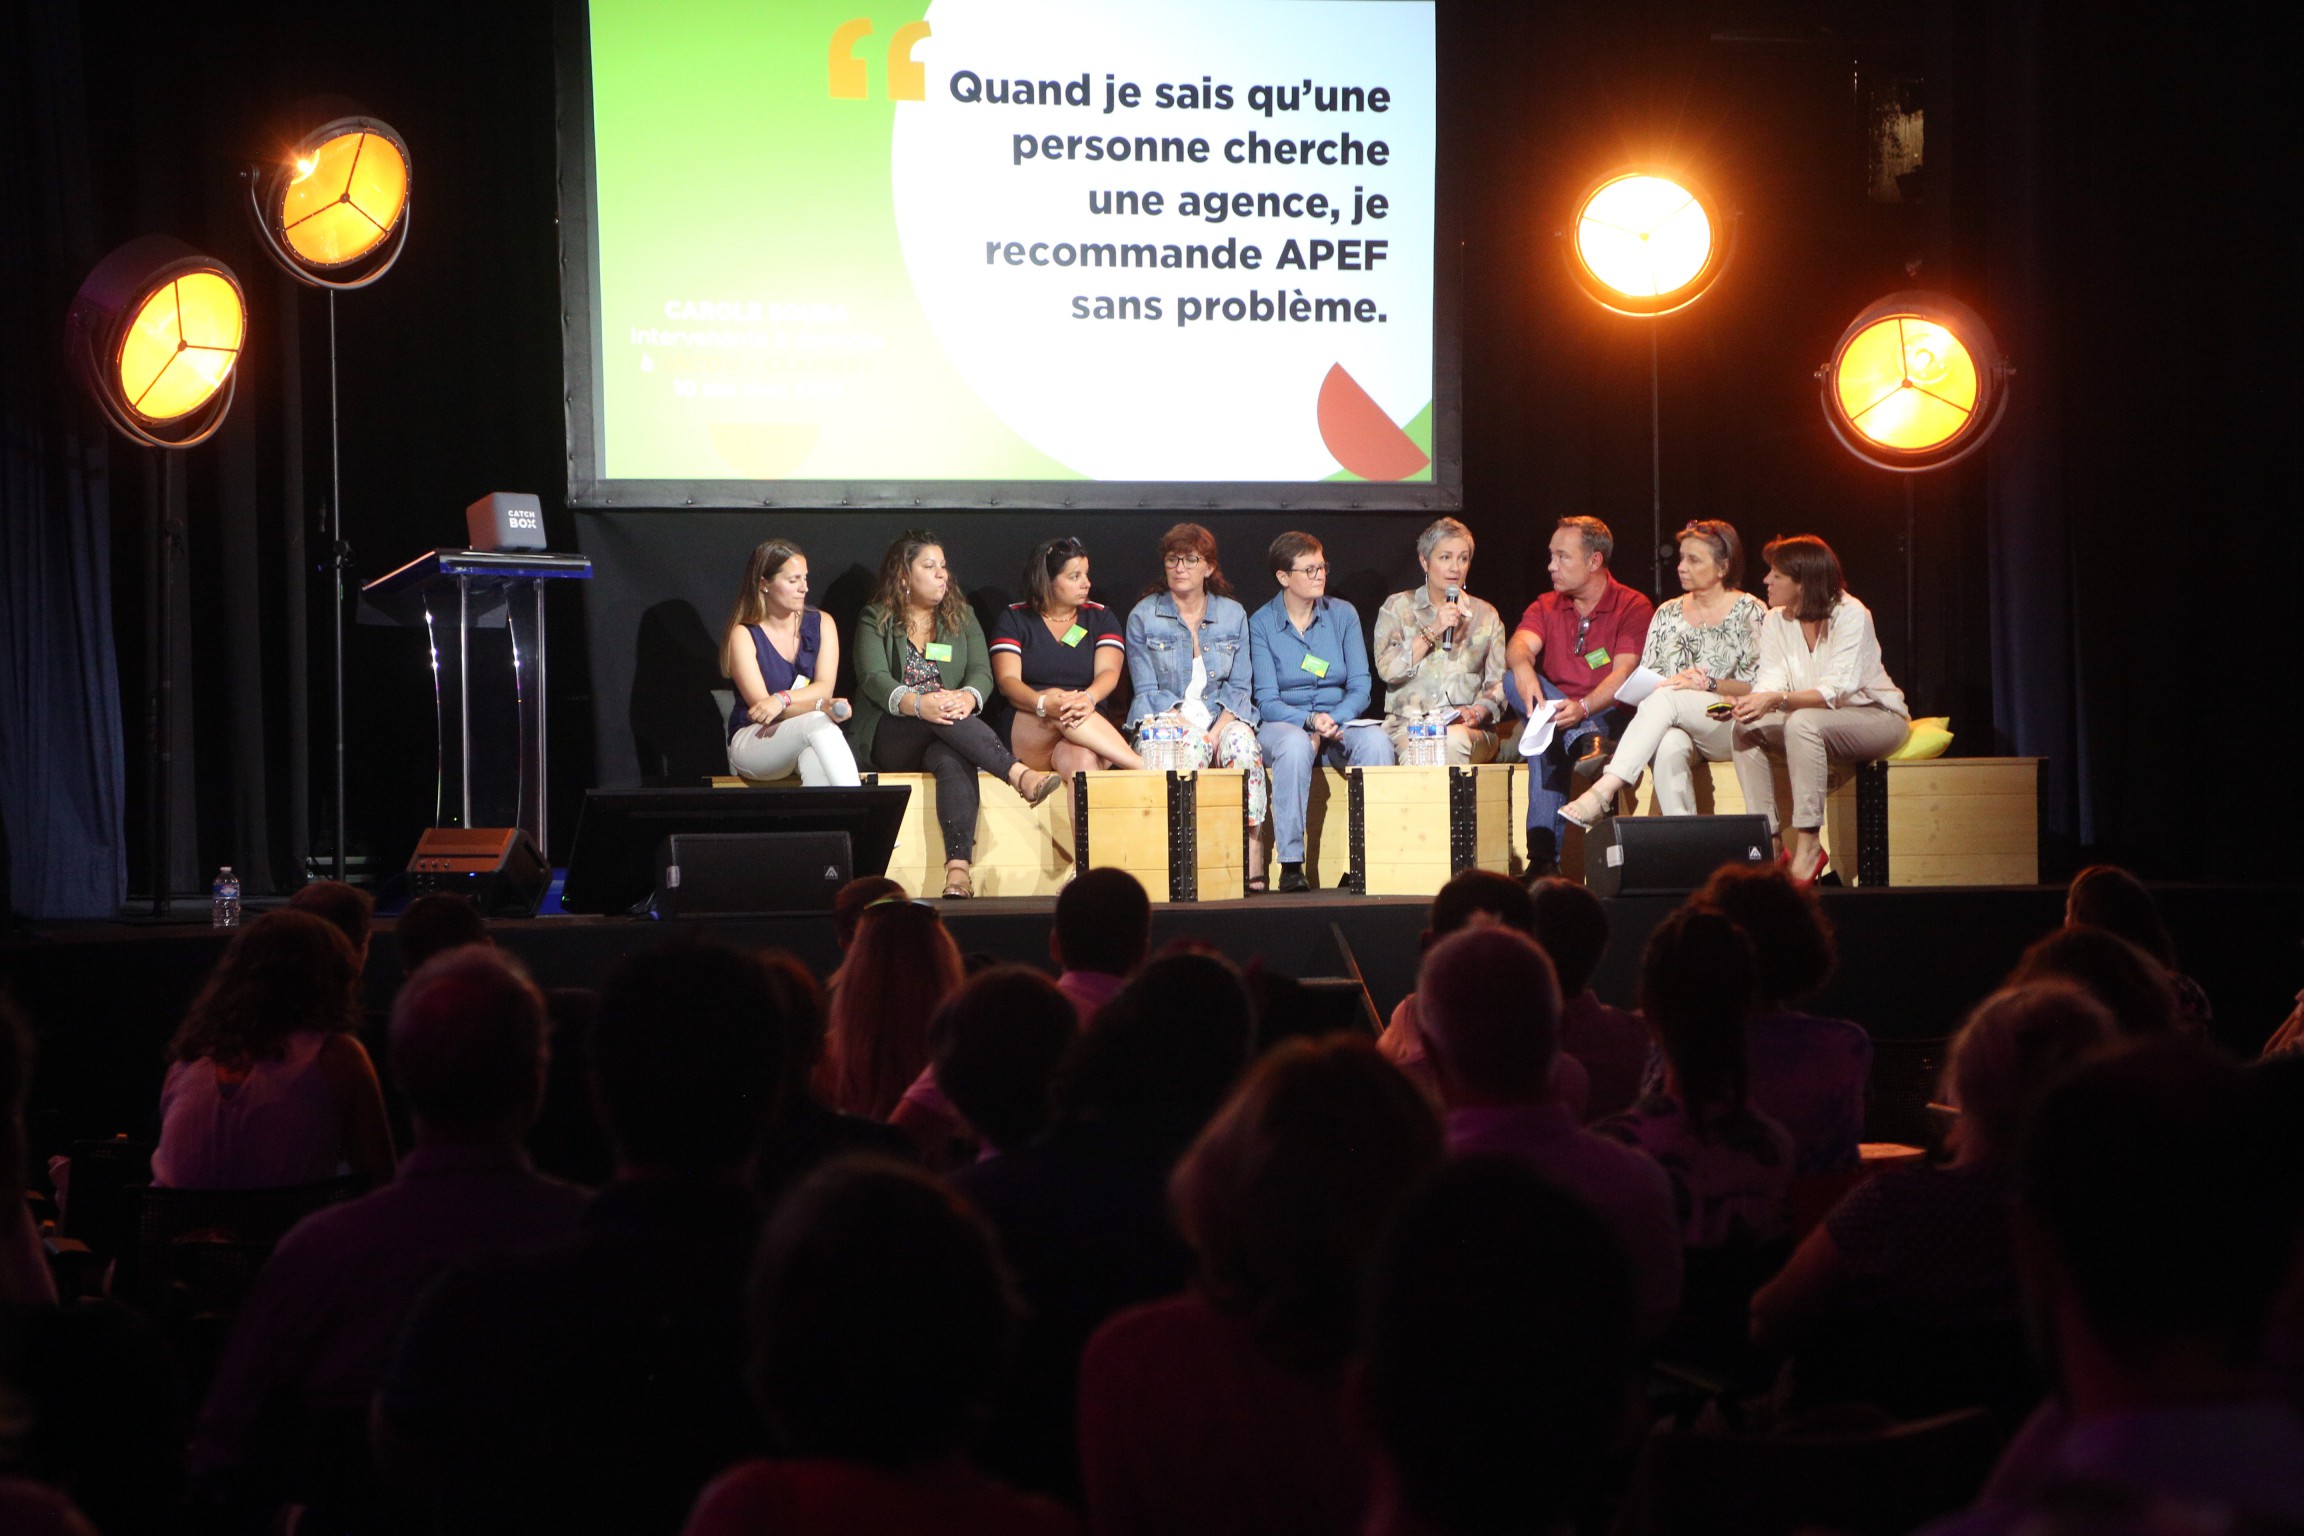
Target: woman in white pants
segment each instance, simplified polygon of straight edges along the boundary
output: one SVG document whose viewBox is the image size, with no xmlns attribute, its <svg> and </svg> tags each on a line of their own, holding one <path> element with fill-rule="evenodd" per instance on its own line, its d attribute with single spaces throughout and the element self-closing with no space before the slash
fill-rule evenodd
<svg viewBox="0 0 2304 1536">
<path fill-rule="evenodd" d="M 846 715 L 846 703 L 831 696 L 840 653 L 836 625 L 820 611 L 805 605 L 809 589 L 807 558 L 790 542 L 772 538 L 753 550 L 721 653 L 722 672 L 734 683 L 737 698 L 728 718 L 730 770 L 747 779 L 772 780 L 798 775 L 804 786 L 857 785 L 862 780 L 835 714 Z"/>
<path fill-rule="evenodd" d="M 1825 873 L 1829 860 L 1820 843 L 1830 767 L 1833 761 L 1863 763 L 1887 756 L 1903 744 L 1909 731 L 1909 707 L 1886 671 L 1869 610 L 1845 590 L 1840 562 L 1823 539 L 1804 535 L 1777 539 L 1765 547 L 1766 589 L 1771 609 L 1761 629 L 1759 665 L 1752 690 L 1734 706 L 1734 758 L 1746 805 L 1768 815 L 1772 831 L 1783 832 L 1784 858 L 1796 883 L 1810 884 Z M 1788 831 L 1775 795 L 1772 759 L 1780 755 L 1787 761 L 1793 798 Z"/>
<path fill-rule="evenodd" d="M 1698 756 L 1717 763 L 1730 759 L 1732 724 L 1707 712 L 1716 705 L 1749 692 L 1758 664 L 1758 635 L 1767 607 L 1740 587 L 1744 557 L 1738 534 L 1726 521 L 1698 519 L 1679 531 L 1678 577 L 1684 594 L 1659 606 L 1648 629 L 1641 666 L 1663 676 L 1663 683 L 1639 704 L 1606 769 L 1587 792 L 1561 809 L 1562 818 L 1589 831 L 1615 810 L 1621 792 L 1637 783 L 1644 768 L 1654 768 L 1656 804 L 1665 815 L 1695 815 L 1692 769 Z"/>
</svg>

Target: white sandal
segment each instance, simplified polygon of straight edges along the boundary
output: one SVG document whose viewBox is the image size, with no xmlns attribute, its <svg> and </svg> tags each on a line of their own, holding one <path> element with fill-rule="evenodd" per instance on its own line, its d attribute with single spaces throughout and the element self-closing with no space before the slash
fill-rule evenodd
<svg viewBox="0 0 2304 1536">
<path fill-rule="evenodd" d="M 1614 796 L 1600 797 L 1595 790 L 1587 790 L 1583 795 L 1561 807 L 1558 813 L 1560 817 L 1583 831 L 1590 832 L 1615 812 Z"/>
</svg>

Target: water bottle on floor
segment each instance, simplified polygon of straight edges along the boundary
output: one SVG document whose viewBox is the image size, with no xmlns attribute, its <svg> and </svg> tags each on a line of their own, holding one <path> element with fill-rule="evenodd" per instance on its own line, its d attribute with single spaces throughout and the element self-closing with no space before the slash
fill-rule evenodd
<svg viewBox="0 0 2304 1536">
<path fill-rule="evenodd" d="M 212 928 L 235 928 L 239 925 L 241 912 L 241 884 L 231 866 L 222 866 L 212 886 Z"/>
</svg>

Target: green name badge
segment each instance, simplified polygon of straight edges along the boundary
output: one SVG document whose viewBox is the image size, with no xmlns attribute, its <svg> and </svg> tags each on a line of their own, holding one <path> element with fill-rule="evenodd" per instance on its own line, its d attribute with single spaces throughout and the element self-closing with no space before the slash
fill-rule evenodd
<svg viewBox="0 0 2304 1536">
<path fill-rule="evenodd" d="M 950 643 L 932 642 L 925 647 L 923 653 L 926 659 L 932 662 L 948 662 L 954 657 Z"/>
<path fill-rule="evenodd" d="M 1087 631 L 1082 627 L 1076 624 L 1069 628 L 1061 638 L 1061 643 L 1068 647 L 1076 647 L 1086 637 Z"/>
<path fill-rule="evenodd" d="M 1585 654 L 1584 659 L 1590 668 L 1597 670 L 1610 664 L 1610 654 L 1603 648 L 1597 648 Z"/>
<path fill-rule="evenodd" d="M 1307 654 L 1300 663 L 1301 670 L 1309 673 L 1318 678 L 1325 678 L 1329 670 L 1329 664 L 1323 659 Z"/>
</svg>

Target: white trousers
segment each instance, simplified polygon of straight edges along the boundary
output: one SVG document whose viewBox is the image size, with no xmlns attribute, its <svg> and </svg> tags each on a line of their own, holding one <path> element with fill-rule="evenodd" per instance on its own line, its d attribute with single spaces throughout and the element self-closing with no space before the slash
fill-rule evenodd
<svg viewBox="0 0 2304 1536">
<path fill-rule="evenodd" d="M 1644 768 L 1653 768 L 1655 800 L 1661 815 L 1696 815 L 1692 770 L 1699 755 L 1712 763 L 1730 760 L 1733 749 L 1733 727 L 1731 721 L 1710 719 L 1703 711 L 1720 700 L 1717 694 L 1687 689 L 1658 689 L 1642 700 L 1620 739 L 1606 770 L 1629 786 L 1636 785 Z"/>
<path fill-rule="evenodd" d="M 768 726 L 747 725 L 730 740 L 728 754 L 731 771 L 745 778 L 775 781 L 797 772 L 804 786 L 857 786 L 862 781 L 842 728 L 820 711 L 811 711 L 779 720 Z"/>
<path fill-rule="evenodd" d="M 1757 723 L 1735 726 L 1733 755 L 1748 809 L 1767 813 L 1772 831 L 1782 833 L 1786 824 L 1777 802 L 1771 758 L 1781 755 L 1788 764 L 1793 800 L 1789 825 L 1796 830 L 1817 830 L 1824 824 L 1831 763 L 1864 763 L 1886 756 L 1902 745 L 1909 731 L 1909 721 L 1885 707 L 1867 704 L 1836 708 L 1813 708 L 1770 714 Z"/>
</svg>

